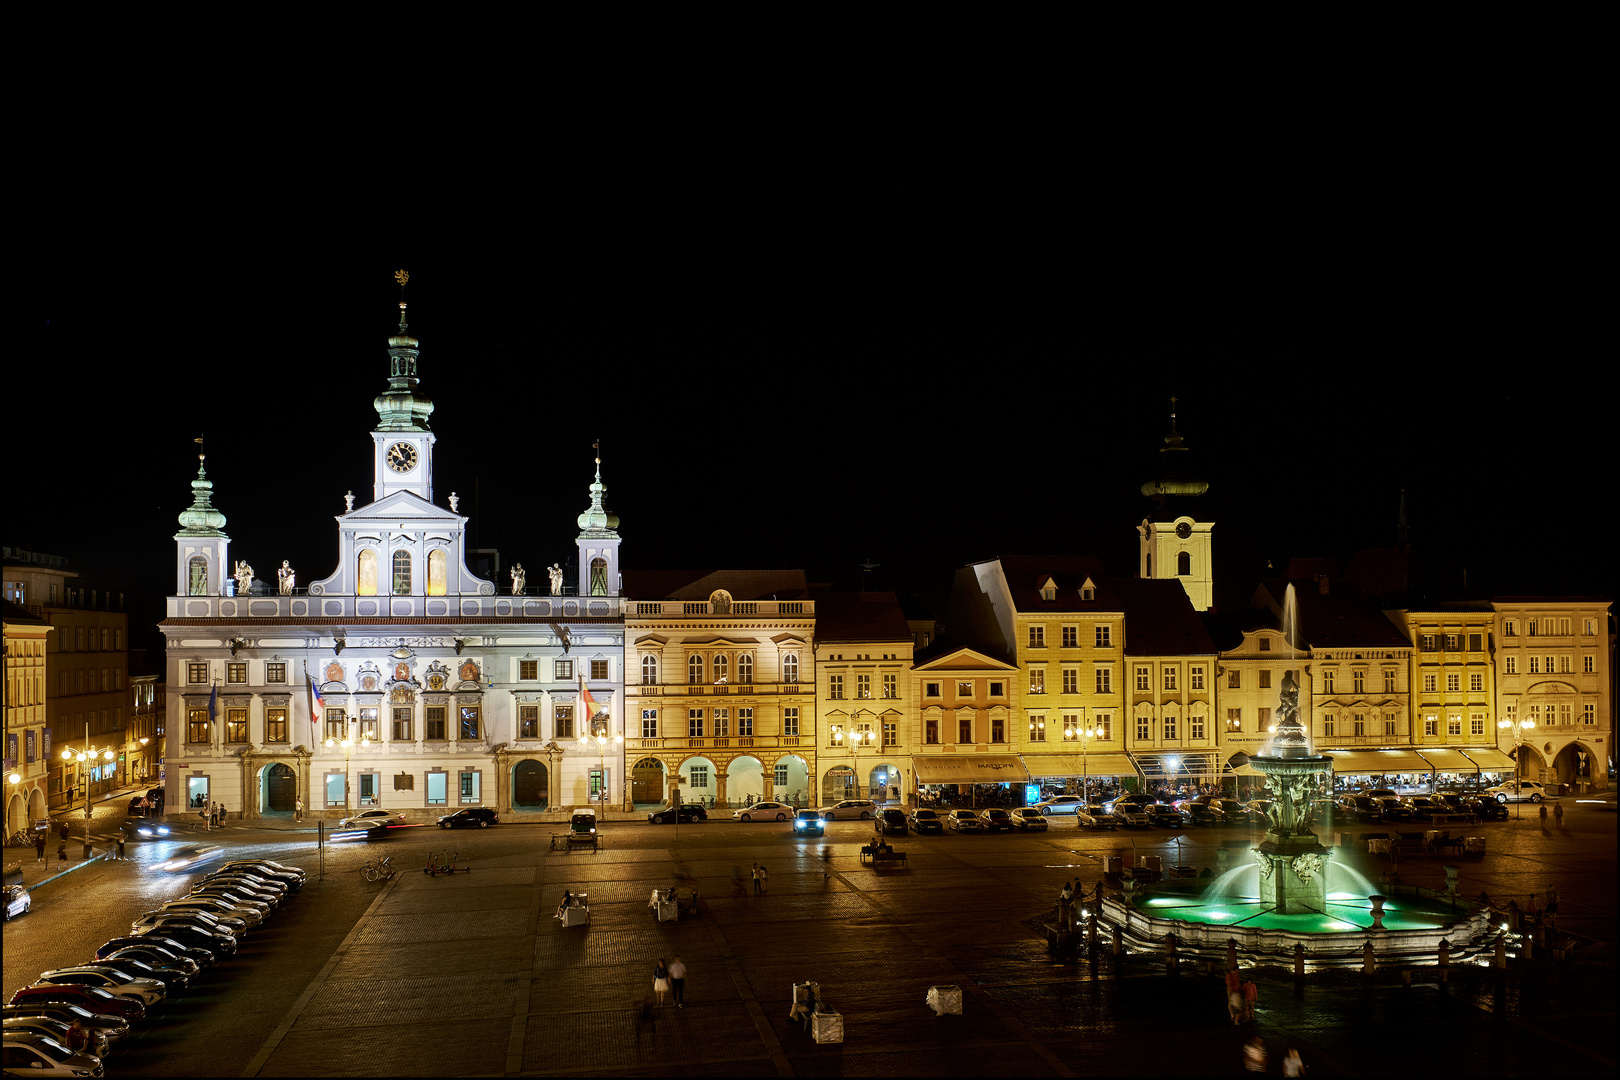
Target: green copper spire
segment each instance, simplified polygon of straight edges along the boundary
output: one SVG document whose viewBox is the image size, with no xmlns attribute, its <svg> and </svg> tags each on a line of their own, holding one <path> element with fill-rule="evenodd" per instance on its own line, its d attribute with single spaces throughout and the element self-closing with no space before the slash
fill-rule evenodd
<svg viewBox="0 0 1620 1080">
<path fill-rule="evenodd" d="M 581 537 L 617 538 L 616 528 L 619 523 L 618 516 L 606 511 L 603 505 L 605 491 L 600 472 L 600 446 L 599 441 L 592 446 L 597 451 L 595 480 L 590 487 L 591 497 L 591 507 L 576 519 L 582 531 Z"/>
<path fill-rule="evenodd" d="M 227 518 L 211 505 L 212 482 L 207 479 L 203 462 L 206 456 L 200 450 L 198 475 L 191 483 L 194 497 L 193 505 L 177 517 L 183 529 L 175 536 L 212 537 L 226 537 L 221 530 Z M 199 437 L 196 442 L 203 443 Z"/>
<path fill-rule="evenodd" d="M 420 342 L 409 334 L 406 319 L 406 303 L 402 300 L 399 305 L 400 320 L 398 333 L 389 338 L 390 373 L 389 389 L 375 399 L 374 406 L 379 416 L 378 431 L 430 431 L 428 418 L 434 408 L 431 399 L 415 390 L 418 382 L 417 369 Z"/>
</svg>

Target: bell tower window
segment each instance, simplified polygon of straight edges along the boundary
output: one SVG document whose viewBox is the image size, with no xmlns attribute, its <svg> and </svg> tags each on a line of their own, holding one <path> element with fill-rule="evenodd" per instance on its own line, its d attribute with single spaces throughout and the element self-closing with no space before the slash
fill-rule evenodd
<svg viewBox="0 0 1620 1080">
<path fill-rule="evenodd" d="M 1189 552 L 1180 552 L 1177 557 L 1177 572 L 1178 576 L 1190 576 L 1192 572 L 1191 569 L 1191 556 Z"/>
<path fill-rule="evenodd" d="M 198 596 L 207 595 L 208 585 L 208 566 L 207 559 L 202 556 L 194 556 L 189 560 L 188 569 L 188 589 L 189 595 Z"/>
<path fill-rule="evenodd" d="M 442 548 L 431 551 L 428 556 L 428 583 L 427 594 L 432 595 L 446 595 L 447 589 L 447 552 Z"/>
<path fill-rule="evenodd" d="M 393 553 L 392 560 L 392 593 L 396 595 L 410 595 L 412 591 L 412 570 L 410 553 L 402 550 Z"/>
<path fill-rule="evenodd" d="M 377 595 L 378 567 L 378 556 L 375 550 L 368 548 L 360 552 L 358 558 L 358 575 L 356 591 L 357 595 Z"/>
<path fill-rule="evenodd" d="M 607 563 L 605 559 L 598 557 L 593 559 L 590 564 L 590 577 L 589 590 L 591 596 L 608 596 L 607 569 Z"/>
</svg>

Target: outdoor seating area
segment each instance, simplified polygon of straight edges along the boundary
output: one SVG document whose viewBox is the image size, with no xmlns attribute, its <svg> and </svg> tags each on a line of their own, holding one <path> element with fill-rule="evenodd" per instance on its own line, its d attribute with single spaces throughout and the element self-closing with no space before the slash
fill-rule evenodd
<svg viewBox="0 0 1620 1080">
<path fill-rule="evenodd" d="M 820 996 L 819 982 L 793 983 L 793 995 L 789 1016 L 790 1022 L 803 1024 L 816 1043 L 840 1043 L 844 1042 L 843 1015 L 831 1008 Z"/>
<path fill-rule="evenodd" d="M 876 843 L 860 847 L 860 861 L 864 864 L 870 864 L 876 868 L 899 865 L 908 866 L 907 856 L 905 852 L 894 849 L 886 843 Z"/>
</svg>

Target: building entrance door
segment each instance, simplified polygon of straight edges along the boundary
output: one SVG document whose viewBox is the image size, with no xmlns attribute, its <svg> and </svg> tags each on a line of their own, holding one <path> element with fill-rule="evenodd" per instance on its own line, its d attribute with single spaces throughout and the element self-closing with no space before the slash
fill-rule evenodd
<svg viewBox="0 0 1620 1080">
<path fill-rule="evenodd" d="M 285 764 L 277 763 L 270 766 L 265 775 L 265 783 L 266 809 L 272 812 L 294 812 L 297 795 L 297 782 L 295 772 Z"/>
</svg>

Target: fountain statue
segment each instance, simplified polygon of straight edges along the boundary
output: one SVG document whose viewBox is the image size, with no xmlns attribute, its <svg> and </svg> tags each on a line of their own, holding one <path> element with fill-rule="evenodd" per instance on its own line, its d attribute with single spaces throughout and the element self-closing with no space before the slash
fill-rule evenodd
<svg viewBox="0 0 1620 1080">
<path fill-rule="evenodd" d="M 1329 758 L 1312 754 L 1307 733 L 1298 716 L 1299 687 L 1291 670 L 1283 674 L 1276 726 L 1266 751 L 1249 759 L 1252 766 L 1266 775 L 1274 800 L 1268 814 L 1270 820 L 1265 841 L 1253 851 L 1260 873 L 1262 893 L 1277 914 L 1321 913 L 1325 911 L 1325 861 L 1329 854 L 1308 826 L 1309 810 L 1308 796 L 1331 765 Z"/>
</svg>

